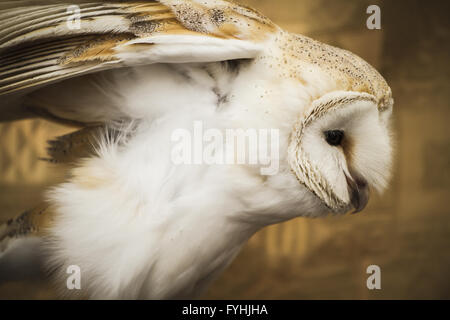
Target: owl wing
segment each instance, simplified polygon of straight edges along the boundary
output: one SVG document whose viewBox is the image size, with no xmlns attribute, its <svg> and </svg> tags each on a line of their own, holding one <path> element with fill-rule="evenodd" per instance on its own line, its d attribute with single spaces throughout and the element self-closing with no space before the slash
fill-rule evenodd
<svg viewBox="0 0 450 320">
<path fill-rule="evenodd" d="M 154 1 L 119 1 L 97 2 L 75 1 L 76 5 L 59 1 L 6 1 L 0 2 L 0 97 L 1 120 L 16 119 L 24 116 L 23 97 L 36 89 L 67 79 L 114 68 L 160 63 L 177 63 L 222 61 L 255 57 L 262 47 L 262 43 L 276 30 L 276 26 L 264 17 L 251 9 L 225 1 L 172 0 Z"/>
</svg>

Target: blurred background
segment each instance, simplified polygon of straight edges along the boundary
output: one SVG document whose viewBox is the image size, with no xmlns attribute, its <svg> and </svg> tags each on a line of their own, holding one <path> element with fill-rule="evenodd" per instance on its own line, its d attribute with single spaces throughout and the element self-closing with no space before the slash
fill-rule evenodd
<svg viewBox="0 0 450 320">
<path fill-rule="evenodd" d="M 362 214 L 320 219 L 298 219 L 266 228 L 255 235 L 244 248 L 238 257 L 202 298 L 209 299 L 450 299 L 450 293 L 450 101 L 450 5 L 449 1 L 389 0 L 276 0 L 248 0 L 240 1 L 257 9 L 286 30 L 304 34 L 323 42 L 349 50 L 361 56 L 379 70 L 391 86 L 395 100 L 394 111 L 397 151 L 394 178 L 390 187 L 383 196 L 372 197 L 370 204 Z M 45 155 L 45 141 L 74 129 L 42 120 L 26 120 L 10 123 L 0 124 L 0 223 L 40 202 L 44 189 L 64 179 L 64 169 L 38 160 Z M 0 283 L 0 299 L 29 298 L 47 299 L 57 297 L 46 283 L 35 281 Z M 370 30 L 365 26 L 368 15 L 365 8 L 376 3 L 381 9 L 381 30 Z M 368 290 L 366 268 L 373 264 L 381 267 L 381 290 Z"/>
</svg>

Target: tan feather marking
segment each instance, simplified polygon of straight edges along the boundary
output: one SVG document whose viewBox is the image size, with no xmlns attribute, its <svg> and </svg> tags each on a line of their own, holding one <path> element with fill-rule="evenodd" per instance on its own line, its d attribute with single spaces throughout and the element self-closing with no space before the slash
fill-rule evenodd
<svg viewBox="0 0 450 320">
<path fill-rule="evenodd" d="M 261 41 L 267 39 L 268 35 L 279 29 L 269 20 L 254 10 L 240 6 L 231 2 L 224 2 L 214 7 L 208 6 L 208 3 L 202 4 L 201 2 L 187 1 L 181 3 L 171 4 L 170 1 L 166 1 L 168 6 L 172 9 L 177 18 L 182 24 L 186 28 L 193 31 L 219 37 L 229 37 L 257 41 Z"/>
<path fill-rule="evenodd" d="M 134 38 L 134 36 L 130 34 L 120 34 L 118 35 L 110 35 L 102 36 L 96 39 L 90 41 L 78 47 L 61 58 L 59 63 L 63 65 L 71 63 L 93 61 L 112 61 L 118 59 L 113 55 L 115 54 L 114 47 L 122 43 L 124 43 Z"/>
<path fill-rule="evenodd" d="M 47 152 L 50 157 L 49 161 L 56 163 L 67 163 L 74 162 L 82 158 L 91 156 L 95 154 L 95 147 L 98 145 L 96 137 L 104 131 L 103 127 L 98 126 L 96 127 L 87 127 L 77 131 L 58 137 L 57 139 L 48 141 L 48 145 Z"/>
<path fill-rule="evenodd" d="M 346 161 L 350 164 L 352 163 L 354 155 L 354 142 L 351 137 L 347 136 L 345 136 L 341 143 L 342 149 L 345 155 Z"/>
<path fill-rule="evenodd" d="M 304 36 L 288 33 L 283 33 L 277 40 L 284 53 L 284 57 L 288 62 L 290 76 L 294 78 L 301 77 L 302 72 L 307 72 L 308 68 L 312 66 L 318 67 L 324 72 L 328 74 L 336 83 L 336 90 L 353 91 L 369 93 L 377 98 L 377 103 L 380 110 L 383 110 L 392 105 L 391 90 L 381 75 L 371 66 L 361 58 L 348 51 L 325 44 Z"/>
<path fill-rule="evenodd" d="M 50 205 L 46 203 L 43 203 L 30 210 L 25 211 L 16 217 L 7 221 L 3 226 L 5 227 L 2 232 L 0 236 L 0 241 L 8 237 L 12 238 L 33 235 L 41 236 L 46 234 L 48 229 L 52 226 L 54 219 L 55 212 Z"/>
<path fill-rule="evenodd" d="M 232 37 L 237 38 L 240 32 L 238 27 L 235 24 L 231 23 L 224 23 L 222 24 L 221 24 L 218 30 L 221 32 L 219 33 L 223 35 L 226 37 Z"/>
<path fill-rule="evenodd" d="M 31 47 L 20 46 L 1 53 L 0 67 L 2 65 L 2 69 L 12 67 L 11 63 L 26 63 L 30 59 L 44 57 L 51 53 L 61 53 L 81 44 L 88 40 L 95 38 L 91 36 L 83 36 L 85 37 L 69 38 L 62 42 L 59 40 L 54 40 L 46 41 L 40 44 L 35 44 Z"/>
<path fill-rule="evenodd" d="M 217 26 L 217 30 L 214 34 L 220 36 L 231 37 L 241 39 L 249 39 L 258 41 L 262 41 L 266 39 L 268 34 L 274 33 L 278 28 L 271 21 L 259 14 L 255 15 L 251 15 L 248 11 L 236 6 L 231 9 L 223 10 L 221 22 L 217 22 L 218 9 L 213 9 L 209 11 L 210 19 L 214 21 Z M 254 13 L 257 11 L 251 11 Z"/>
<path fill-rule="evenodd" d="M 166 9 L 166 10 L 159 12 L 143 12 L 136 14 L 131 15 L 129 16 L 129 20 L 133 23 L 145 21 L 146 21 L 167 20 L 176 18 L 175 17 L 175 15 Z"/>
</svg>

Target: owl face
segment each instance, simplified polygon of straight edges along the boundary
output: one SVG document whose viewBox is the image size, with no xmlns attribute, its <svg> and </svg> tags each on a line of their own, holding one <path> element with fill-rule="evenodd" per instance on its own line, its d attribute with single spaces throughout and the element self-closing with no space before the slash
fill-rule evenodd
<svg viewBox="0 0 450 320">
<path fill-rule="evenodd" d="M 361 211 L 367 204 L 370 191 L 373 189 L 381 192 L 386 186 L 390 176 L 392 157 L 391 139 L 389 132 L 389 120 L 392 108 L 392 100 L 388 107 L 379 108 L 377 100 L 373 95 L 365 93 L 344 91 L 337 91 L 327 94 L 313 102 L 296 124 L 292 135 L 289 147 L 289 163 L 299 182 L 305 186 L 322 201 L 332 212 L 343 213 L 353 208 L 356 212 Z"/>
</svg>

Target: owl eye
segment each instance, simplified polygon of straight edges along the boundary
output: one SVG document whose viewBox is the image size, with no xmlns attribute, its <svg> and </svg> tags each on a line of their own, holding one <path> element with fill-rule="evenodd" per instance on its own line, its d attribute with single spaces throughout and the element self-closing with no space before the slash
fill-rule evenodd
<svg viewBox="0 0 450 320">
<path fill-rule="evenodd" d="M 340 145 L 344 136 L 344 132 L 341 130 L 329 130 L 324 132 L 325 138 L 325 139 L 329 145 L 335 146 Z"/>
</svg>

